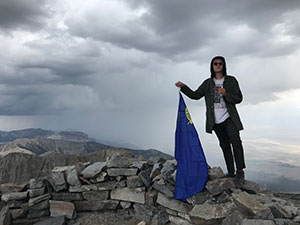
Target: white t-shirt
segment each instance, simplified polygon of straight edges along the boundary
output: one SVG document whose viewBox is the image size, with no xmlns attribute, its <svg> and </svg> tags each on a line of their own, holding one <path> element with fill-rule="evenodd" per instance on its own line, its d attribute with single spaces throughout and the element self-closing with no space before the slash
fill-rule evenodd
<svg viewBox="0 0 300 225">
<path fill-rule="evenodd" d="M 213 79 L 215 83 L 214 98 L 214 108 L 215 120 L 215 124 L 218 124 L 224 122 L 229 116 L 229 115 L 224 99 L 222 95 L 217 92 L 217 88 L 223 88 L 224 76 L 222 79 L 218 80 L 214 78 Z"/>
</svg>

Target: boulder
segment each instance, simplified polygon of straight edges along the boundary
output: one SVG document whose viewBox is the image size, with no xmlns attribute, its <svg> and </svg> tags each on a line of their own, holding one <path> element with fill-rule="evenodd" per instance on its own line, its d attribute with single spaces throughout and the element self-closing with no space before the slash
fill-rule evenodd
<svg viewBox="0 0 300 225">
<path fill-rule="evenodd" d="M 239 210 L 243 213 L 247 215 L 247 214 L 256 218 L 267 219 L 272 219 L 273 217 L 270 209 L 266 206 L 257 201 L 256 199 L 247 193 L 246 192 L 243 192 L 239 193 L 233 193 L 232 195 L 234 202 Z"/>
<path fill-rule="evenodd" d="M 222 179 L 211 180 L 213 181 L 208 181 L 206 185 L 206 189 L 213 195 L 217 195 L 222 193 L 223 191 L 228 190 L 235 187 L 234 183 L 234 179 L 232 178 L 220 178 Z"/>
</svg>

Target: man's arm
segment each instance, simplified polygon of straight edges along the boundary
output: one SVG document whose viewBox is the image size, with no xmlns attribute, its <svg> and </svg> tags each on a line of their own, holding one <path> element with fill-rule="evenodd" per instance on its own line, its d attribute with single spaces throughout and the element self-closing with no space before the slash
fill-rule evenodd
<svg viewBox="0 0 300 225">
<path fill-rule="evenodd" d="M 238 104 L 243 101 L 243 96 L 241 91 L 239 87 L 238 80 L 237 82 L 236 78 L 232 77 L 233 80 L 231 81 L 233 82 L 232 87 L 229 93 L 226 89 L 226 94 L 224 96 L 224 100 L 232 104 Z"/>
</svg>

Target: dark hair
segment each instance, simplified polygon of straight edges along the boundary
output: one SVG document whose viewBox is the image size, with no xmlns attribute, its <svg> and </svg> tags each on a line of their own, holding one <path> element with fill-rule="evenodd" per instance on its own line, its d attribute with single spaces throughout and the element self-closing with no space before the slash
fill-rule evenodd
<svg viewBox="0 0 300 225">
<path fill-rule="evenodd" d="M 227 75 L 226 62 L 224 57 L 222 56 L 215 56 L 211 61 L 210 66 L 211 76 L 212 78 L 215 77 L 215 73 L 213 69 L 213 64 L 214 60 L 219 59 L 221 59 L 223 62 L 223 67 L 222 72 L 225 77 Z"/>
</svg>

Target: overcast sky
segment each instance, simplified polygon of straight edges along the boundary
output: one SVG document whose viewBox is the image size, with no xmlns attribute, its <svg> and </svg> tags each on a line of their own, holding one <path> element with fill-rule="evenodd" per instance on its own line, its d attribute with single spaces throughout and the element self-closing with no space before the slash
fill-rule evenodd
<svg viewBox="0 0 300 225">
<path fill-rule="evenodd" d="M 178 103 L 178 92 L 174 84 L 179 79 L 195 90 L 209 75 L 209 65 L 211 58 L 217 55 L 224 55 L 227 61 L 228 73 L 237 77 L 245 99 L 238 107 L 245 130 L 241 132 L 247 159 L 255 158 L 281 161 L 297 164 L 300 159 L 300 84 L 299 80 L 300 46 L 300 0 L 216 0 L 212 1 L 180 0 L 66 0 L 7 0 L 0 2 L 0 130 L 10 130 L 34 127 L 57 130 L 77 130 L 85 132 L 91 137 L 110 141 L 127 142 L 145 149 L 154 148 L 173 155 L 174 137 Z M 204 133 L 205 121 L 204 100 L 196 101 L 184 98 L 198 132 L 208 160 L 223 159 L 215 136 Z"/>
</svg>

